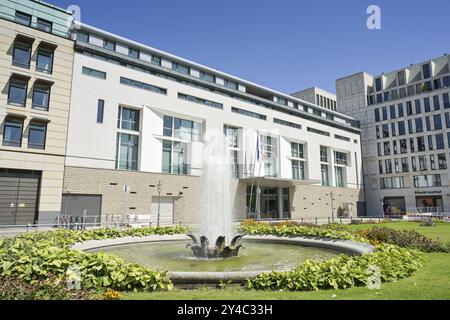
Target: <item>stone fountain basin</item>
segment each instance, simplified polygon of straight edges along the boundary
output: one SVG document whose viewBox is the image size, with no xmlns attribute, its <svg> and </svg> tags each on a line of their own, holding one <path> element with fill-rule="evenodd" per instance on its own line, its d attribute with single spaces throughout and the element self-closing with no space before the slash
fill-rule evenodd
<svg viewBox="0 0 450 320">
<path fill-rule="evenodd" d="M 317 238 L 295 237 L 289 238 L 285 237 L 267 236 L 245 236 L 243 240 L 264 243 L 297 245 L 307 247 L 313 247 L 332 250 L 353 256 L 373 253 L 375 248 L 368 244 L 346 240 L 334 240 Z M 281 272 L 290 270 L 265 270 L 260 271 L 247 271 L 225 272 L 169 272 L 168 274 L 174 284 L 179 285 L 212 284 L 217 284 L 222 281 L 229 283 L 243 283 L 248 279 L 254 278 L 260 274 L 275 271 Z M 184 235 L 152 235 L 154 236 L 136 237 L 128 237 L 112 239 L 98 240 L 92 240 L 75 244 L 72 249 L 83 251 L 97 250 L 103 248 L 134 244 L 140 244 L 156 242 L 184 241 L 188 242 L 192 239 Z"/>
</svg>

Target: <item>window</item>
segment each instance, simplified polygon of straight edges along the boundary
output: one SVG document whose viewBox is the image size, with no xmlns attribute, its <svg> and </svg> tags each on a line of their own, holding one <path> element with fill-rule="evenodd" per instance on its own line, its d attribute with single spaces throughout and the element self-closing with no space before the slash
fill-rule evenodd
<svg viewBox="0 0 450 320">
<path fill-rule="evenodd" d="M 99 99 L 98 101 L 97 108 L 97 122 L 98 124 L 102 124 L 103 123 L 104 113 L 104 100 Z"/>
<path fill-rule="evenodd" d="M 426 98 L 424 98 L 424 106 L 425 112 L 430 112 L 431 110 L 430 98 L 428 97 Z"/>
<path fill-rule="evenodd" d="M 444 93 L 443 96 L 443 100 L 444 108 L 446 109 L 450 108 L 450 100 L 449 95 L 448 93 Z"/>
<path fill-rule="evenodd" d="M 439 96 L 434 96 L 433 98 L 434 110 L 440 110 L 440 101 Z"/>
<path fill-rule="evenodd" d="M 423 125 L 422 118 L 417 118 L 415 119 L 416 133 L 420 133 L 423 132 Z"/>
<path fill-rule="evenodd" d="M 408 152 L 407 149 L 407 140 L 405 139 L 401 139 L 400 142 L 400 153 L 403 154 L 404 154 Z"/>
<path fill-rule="evenodd" d="M 416 157 L 411 157 L 411 159 L 412 171 L 415 172 L 417 171 L 417 168 Z"/>
<path fill-rule="evenodd" d="M 400 168 L 399 159 L 394 159 L 394 165 L 395 173 L 400 173 Z"/>
<path fill-rule="evenodd" d="M 335 134 L 334 137 L 336 139 L 348 142 L 352 141 L 351 140 L 350 138 L 338 135 Z"/>
<path fill-rule="evenodd" d="M 403 71 L 401 71 L 397 73 L 398 85 L 400 86 L 404 85 L 406 80 L 405 81 L 406 77 L 404 69 Z"/>
<path fill-rule="evenodd" d="M 383 161 L 381 160 L 380 159 L 378 164 L 379 168 L 379 174 L 384 174 L 383 165 Z"/>
<path fill-rule="evenodd" d="M 385 162 L 385 173 L 387 174 L 391 174 L 393 172 L 392 167 L 392 160 L 390 159 L 386 159 Z"/>
<path fill-rule="evenodd" d="M 278 156 L 277 147 L 278 143 L 277 139 L 270 136 L 261 136 L 261 141 L 263 145 L 263 151 L 265 156 L 267 160 L 265 162 L 265 176 L 270 177 L 276 177 L 277 175 L 277 154 Z"/>
<path fill-rule="evenodd" d="M 177 64 L 179 63 L 172 62 L 172 69 L 180 73 L 185 74 L 189 74 L 189 67 L 183 65 Z"/>
<path fill-rule="evenodd" d="M 238 84 L 235 82 L 227 80 L 225 80 L 225 87 L 236 90 L 238 89 Z"/>
<path fill-rule="evenodd" d="M 303 161 L 297 160 L 291 160 L 292 162 L 292 179 L 297 180 L 305 180 L 305 166 Z"/>
<path fill-rule="evenodd" d="M 433 141 L 433 137 L 434 136 L 430 135 L 428 137 L 428 147 L 429 151 L 432 151 L 434 148 Z"/>
<path fill-rule="evenodd" d="M 41 150 L 45 149 L 46 132 L 47 126 L 43 124 L 34 124 L 30 123 L 29 127 L 28 148 L 37 149 L 41 149 Z"/>
<path fill-rule="evenodd" d="M 12 147 L 21 147 L 22 143 L 22 139 L 23 121 L 12 119 L 6 119 L 4 122 L 3 142 L 3 146 Z"/>
<path fill-rule="evenodd" d="M 294 123 L 279 119 L 275 118 L 273 120 L 274 123 L 289 127 L 301 130 L 302 128 L 303 127 L 299 124 Z"/>
<path fill-rule="evenodd" d="M 390 108 L 390 118 L 392 119 L 396 119 L 396 112 L 395 105 L 391 105 Z"/>
<path fill-rule="evenodd" d="M 36 25 L 37 29 L 45 32 L 50 33 L 52 32 L 52 22 L 39 18 L 37 19 L 37 23 Z"/>
<path fill-rule="evenodd" d="M 402 172 L 405 173 L 409 172 L 408 158 L 402 158 L 401 160 Z"/>
<path fill-rule="evenodd" d="M 377 104 L 378 103 L 384 102 L 383 101 L 383 95 L 380 93 L 376 95 Z"/>
<path fill-rule="evenodd" d="M 401 122 L 398 122 L 398 128 L 399 136 L 402 136 L 406 134 L 405 129 L 405 124 L 402 120 Z"/>
<path fill-rule="evenodd" d="M 408 122 L 408 130 L 409 134 L 413 134 L 414 132 L 413 124 L 412 123 L 412 119 L 409 119 Z"/>
<path fill-rule="evenodd" d="M 415 94 L 415 89 L 413 85 L 409 86 L 408 85 L 407 90 L 408 96 L 411 96 Z"/>
<path fill-rule="evenodd" d="M 201 136 L 200 131 L 200 124 L 192 121 L 183 119 L 175 118 L 168 116 L 164 116 L 163 123 L 164 128 L 163 129 L 163 135 L 166 137 L 171 137 L 183 140 L 190 141 L 200 141 Z"/>
<path fill-rule="evenodd" d="M 377 125 L 376 128 L 376 138 L 379 139 L 381 138 L 380 131 L 380 126 Z"/>
<path fill-rule="evenodd" d="M 54 52 L 52 51 L 41 48 L 39 48 L 38 51 L 37 55 L 36 70 L 42 72 L 50 74 L 52 73 L 53 65 L 53 60 Z"/>
<path fill-rule="evenodd" d="M 401 104 L 398 104 L 398 117 L 401 118 L 399 117 L 404 117 L 404 112 L 403 103 L 399 103 Z"/>
<path fill-rule="evenodd" d="M 205 105 L 210 107 L 219 109 L 223 109 L 223 105 L 220 103 L 204 99 L 189 95 L 181 93 L 178 93 L 178 98 L 184 100 L 188 101 Z"/>
<path fill-rule="evenodd" d="M 436 137 L 436 148 L 437 150 L 441 150 L 445 148 L 444 139 L 444 138 L 443 134 L 437 134 Z"/>
<path fill-rule="evenodd" d="M 133 49 L 134 48 L 129 48 L 129 52 L 128 56 L 132 58 L 138 59 L 139 55 L 139 50 Z"/>
<path fill-rule="evenodd" d="M 428 132 L 431 131 L 431 120 L 430 116 L 426 116 L 425 121 L 426 119 L 426 128 Z"/>
<path fill-rule="evenodd" d="M 276 97 L 276 101 L 278 104 L 286 106 L 288 104 L 287 99 L 282 98 L 280 97 Z M 316 111 L 315 109 L 314 111 Z"/>
<path fill-rule="evenodd" d="M 345 168 L 341 167 L 335 167 L 335 171 L 336 187 L 341 188 L 347 187 L 346 186 L 346 182 L 343 180 L 345 180 L 344 175 L 345 177 L 344 172 Z"/>
<path fill-rule="evenodd" d="M 304 150 L 304 146 L 305 145 L 294 142 L 291 142 L 291 156 L 292 158 L 303 159 L 305 158 Z"/>
<path fill-rule="evenodd" d="M 45 85 L 35 84 L 33 91 L 32 103 L 32 107 L 37 109 L 41 109 L 48 110 L 49 106 L 50 89 L 50 85 Z"/>
<path fill-rule="evenodd" d="M 414 187 L 418 188 L 425 187 L 440 187 L 441 185 L 441 179 L 440 175 L 423 175 L 421 176 L 414 176 Z"/>
<path fill-rule="evenodd" d="M 413 141 L 416 141 L 412 138 L 410 138 L 410 152 L 413 153 L 415 152 L 415 142 Z"/>
<path fill-rule="evenodd" d="M 120 79 L 120 83 L 124 85 L 131 86 L 137 88 L 162 94 L 166 95 L 167 94 L 167 90 L 163 88 L 148 84 L 139 81 L 133 80 L 127 78 L 121 77 Z"/>
<path fill-rule="evenodd" d="M 434 129 L 436 130 L 440 130 L 442 129 L 442 125 L 441 116 L 440 114 L 437 114 L 433 116 L 434 122 Z"/>
<path fill-rule="evenodd" d="M 445 116 L 446 128 L 450 128 L 450 113 L 445 113 Z"/>
<path fill-rule="evenodd" d="M 427 169 L 427 160 L 426 156 L 419 156 L 419 167 L 420 171 L 426 171 Z"/>
<path fill-rule="evenodd" d="M 76 35 L 76 41 L 78 41 L 86 43 L 90 42 L 89 41 L 89 34 L 81 31 L 78 31 Z"/>
<path fill-rule="evenodd" d="M 416 114 L 420 114 L 421 112 L 421 103 L 420 99 L 416 99 L 418 100 L 415 100 L 415 108 L 416 110 L 415 109 Z"/>
<path fill-rule="evenodd" d="M 214 75 L 204 72 L 200 72 L 200 79 L 202 79 L 202 80 L 214 83 L 215 82 L 215 78 Z"/>
<path fill-rule="evenodd" d="M 441 88 L 441 79 L 435 79 L 433 82 L 434 89 L 437 90 Z"/>
<path fill-rule="evenodd" d="M 386 156 L 391 154 L 390 143 L 391 142 L 384 142 L 384 155 Z"/>
<path fill-rule="evenodd" d="M 402 177 L 390 177 L 386 178 L 381 178 L 380 181 L 381 189 L 399 189 L 404 188 L 404 178 Z"/>
<path fill-rule="evenodd" d="M 431 73 L 430 64 L 428 63 L 429 64 L 425 64 L 422 66 L 423 70 L 423 75 L 424 79 L 427 79 L 431 77 Z"/>
<path fill-rule="evenodd" d="M 118 133 L 117 136 L 116 164 L 116 168 L 120 170 L 137 170 L 138 158 L 138 149 L 139 137 L 138 135 L 134 135 L 122 133 Z"/>
<path fill-rule="evenodd" d="M 8 103 L 11 104 L 18 105 L 24 107 L 26 103 L 27 91 L 27 87 L 28 85 L 26 81 L 22 81 L 17 79 L 11 79 L 9 84 L 8 95 Z"/>
<path fill-rule="evenodd" d="M 16 41 L 14 44 L 13 55 L 13 65 L 21 67 L 28 68 L 30 67 L 31 53 L 31 44 L 24 43 Z"/>
<path fill-rule="evenodd" d="M 436 170 L 435 156 L 434 155 L 430 155 L 430 169 L 432 170 Z"/>
<path fill-rule="evenodd" d="M 162 171 L 163 173 L 172 174 L 184 175 L 188 174 L 187 155 L 187 144 L 173 141 L 163 140 L 163 148 Z"/>
<path fill-rule="evenodd" d="M 340 165 L 348 166 L 347 159 L 347 154 L 345 153 L 336 151 L 335 154 L 335 164 Z"/>
<path fill-rule="evenodd" d="M 136 110 L 120 106 L 119 108 L 118 119 L 118 128 L 123 130 L 138 131 L 139 131 L 140 123 L 139 125 L 140 118 L 140 114 L 139 110 Z"/>
<path fill-rule="evenodd" d="M 388 124 L 383 124 L 382 126 L 383 138 L 389 138 L 389 128 Z"/>
<path fill-rule="evenodd" d="M 86 67 L 82 67 L 82 74 L 94 77 L 101 79 L 106 79 L 108 73 L 101 71 Z"/>
<path fill-rule="evenodd" d="M 15 14 L 15 22 L 16 22 L 23 25 L 30 26 L 31 26 L 31 22 L 32 18 L 31 15 L 18 11 L 16 11 Z"/>
<path fill-rule="evenodd" d="M 381 78 L 377 78 L 375 81 L 375 87 L 377 92 L 382 90 L 382 83 Z"/>
<path fill-rule="evenodd" d="M 392 144 L 393 142 L 393 153 L 394 155 L 398 154 L 398 152 L 397 141 L 393 141 Z"/>
<path fill-rule="evenodd" d="M 224 128 L 224 134 L 226 137 L 229 143 L 229 146 L 233 148 L 239 148 L 239 128 L 229 126 L 225 125 Z"/>
<path fill-rule="evenodd" d="M 381 143 L 377 143 L 378 156 L 383 156 L 381 145 Z"/>
<path fill-rule="evenodd" d="M 267 118 L 266 116 L 258 113 L 253 112 L 238 108 L 232 107 L 231 111 L 234 113 L 236 113 L 247 116 L 255 118 L 262 120 L 266 120 Z"/>
<path fill-rule="evenodd" d="M 329 169 L 328 165 L 324 164 L 322 164 L 321 167 L 321 172 L 322 186 L 330 186 L 329 175 Z"/>
<path fill-rule="evenodd" d="M 412 102 L 408 101 L 409 102 L 406 102 L 407 115 L 409 116 L 413 114 L 412 107 Z"/>
<path fill-rule="evenodd" d="M 328 157 L 328 149 L 325 147 L 321 146 L 320 149 L 320 161 L 323 162 L 327 163 L 329 162 Z"/>
<path fill-rule="evenodd" d="M 388 119 L 388 112 L 387 107 L 383 107 L 382 110 L 383 121 L 389 120 Z"/>
<path fill-rule="evenodd" d="M 437 155 L 438 159 L 438 166 L 439 170 L 445 170 L 447 169 L 446 154 L 439 154 Z"/>
<path fill-rule="evenodd" d="M 116 42 L 112 41 L 105 39 L 103 43 L 103 48 L 104 48 L 111 51 L 115 51 L 115 43 Z"/>
<path fill-rule="evenodd" d="M 426 151 L 426 149 L 424 137 L 417 137 L 417 142 L 418 152 L 422 152 Z"/>
</svg>

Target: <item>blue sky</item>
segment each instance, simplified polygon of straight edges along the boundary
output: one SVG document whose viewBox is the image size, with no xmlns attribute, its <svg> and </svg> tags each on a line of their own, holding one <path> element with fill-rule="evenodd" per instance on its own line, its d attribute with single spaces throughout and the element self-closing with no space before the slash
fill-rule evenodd
<svg viewBox="0 0 450 320">
<path fill-rule="evenodd" d="M 167 0 L 161 1 L 143 0 L 112 1 L 108 0 L 45 0 L 63 8 L 75 3 L 81 7 L 83 22 L 171 53 L 286 93 L 290 93 L 315 85 L 334 92 L 336 79 L 363 70 L 375 75 L 435 57 L 450 51 L 450 27 L 449 23 L 450 1 L 446 0 L 411 1 L 407 0 L 366 1 L 358 0 L 316 0 L 312 1 L 294 0 Z M 366 26 L 367 15 L 366 10 L 371 3 L 381 6 L 382 30 L 369 30 Z"/>
</svg>

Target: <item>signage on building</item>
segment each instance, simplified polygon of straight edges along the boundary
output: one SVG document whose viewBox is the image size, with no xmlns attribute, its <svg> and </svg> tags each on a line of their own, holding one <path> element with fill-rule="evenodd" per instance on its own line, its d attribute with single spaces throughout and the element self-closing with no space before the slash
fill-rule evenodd
<svg viewBox="0 0 450 320">
<path fill-rule="evenodd" d="M 442 191 L 440 190 L 438 191 L 415 191 L 415 194 L 422 195 L 422 194 L 426 195 L 431 194 L 442 194 Z"/>
</svg>

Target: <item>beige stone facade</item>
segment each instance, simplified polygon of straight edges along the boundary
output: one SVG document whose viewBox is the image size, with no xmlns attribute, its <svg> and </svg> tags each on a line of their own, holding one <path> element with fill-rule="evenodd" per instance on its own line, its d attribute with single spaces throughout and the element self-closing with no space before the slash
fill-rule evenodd
<svg viewBox="0 0 450 320">
<path fill-rule="evenodd" d="M 3 171 L 10 170 L 32 171 L 40 173 L 40 188 L 38 195 L 36 216 L 42 222 L 47 222 L 60 212 L 61 205 L 69 110 L 71 91 L 73 59 L 74 54 L 73 41 L 69 39 L 6 20 L 0 18 L 0 141 L 4 141 L 4 120 L 8 118 L 20 119 L 23 123 L 22 130 L 22 142 L 20 147 L 13 147 L 0 145 L 0 167 Z M 8 102 L 9 83 L 13 77 L 22 77 L 28 81 L 27 94 L 25 106 L 15 106 Z M 17 37 L 21 37 L 32 43 L 31 52 L 31 60 L 29 68 L 16 66 L 12 63 L 14 46 Z M 47 123 L 45 146 L 44 150 L 34 149 L 28 147 L 29 124 L 34 122 Z M 48 111 L 43 111 L 32 107 L 33 89 L 37 82 L 43 82 L 51 84 Z M 40 72 L 36 69 L 38 47 L 43 46 L 54 48 L 52 74 Z"/>
</svg>

